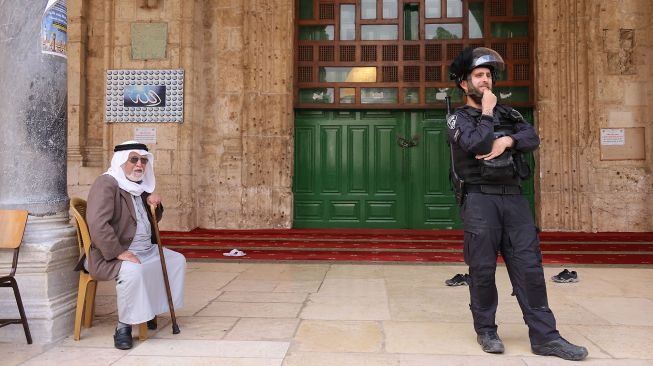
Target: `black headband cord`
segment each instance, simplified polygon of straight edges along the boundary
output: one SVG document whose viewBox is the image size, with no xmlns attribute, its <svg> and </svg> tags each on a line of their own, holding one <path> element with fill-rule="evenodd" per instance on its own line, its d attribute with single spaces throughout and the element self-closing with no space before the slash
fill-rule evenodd
<svg viewBox="0 0 653 366">
<path fill-rule="evenodd" d="M 137 143 L 134 143 L 130 144 L 116 145 L 114 148 L 114 152 L 129 150 L 142 150 L 149 151 L 146 145 L 145 144 Z"/>
</svg>

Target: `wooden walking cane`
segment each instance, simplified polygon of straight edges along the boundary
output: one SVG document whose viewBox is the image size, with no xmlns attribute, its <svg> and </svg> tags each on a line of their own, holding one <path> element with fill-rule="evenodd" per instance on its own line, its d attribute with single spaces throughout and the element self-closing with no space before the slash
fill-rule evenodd
<svg viewBox="0 0 653 366">
<path fill-rule="evenodd" d="M 162 243 L 160 237 L 158 225 L 156 218 L 156 205 L 150 205 L 150 209 L 152 217 L 152 222 L 154 229 L 155 237 L 157 244 L 160 256 L 160 261 L 162 269 L 165 288 L 166 288 L 167 297 L 172 323 L 172 333 L 175 334 L 181 333 L 178 325 L 176 319 L 172 297 L 168 276 L 167 269 L 164 256 Z"/>
</svg>

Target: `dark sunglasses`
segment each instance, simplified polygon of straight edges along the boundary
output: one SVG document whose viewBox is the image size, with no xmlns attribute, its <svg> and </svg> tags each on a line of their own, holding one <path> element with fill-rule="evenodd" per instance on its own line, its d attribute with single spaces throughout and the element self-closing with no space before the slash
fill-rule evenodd
<svg viewBox="0 0 653 366">
<path fill-rule="evenodd" d="M 133 164 L 136 164 L 140 161 L 142 165 L 146 165 L 148 162 L 148 158 L 144 157 L 137 157 L 136 156 L 129 158 L 128 161 Z"/>
</svg>

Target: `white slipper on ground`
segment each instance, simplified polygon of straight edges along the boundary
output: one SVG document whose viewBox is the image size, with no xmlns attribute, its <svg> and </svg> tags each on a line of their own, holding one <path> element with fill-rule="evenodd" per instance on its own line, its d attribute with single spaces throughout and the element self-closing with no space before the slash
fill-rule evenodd
<svg viewBox="0 0 653 366">
<path fill-rule="evenodd" d="M 236 249 L 232 249 L 231 251 L 227 253 L 223 253 L 223 256 L 231 256 L 236 257 L 245 256 L 246 254 L 246 253 L 240 250 Z"/>
</svg>

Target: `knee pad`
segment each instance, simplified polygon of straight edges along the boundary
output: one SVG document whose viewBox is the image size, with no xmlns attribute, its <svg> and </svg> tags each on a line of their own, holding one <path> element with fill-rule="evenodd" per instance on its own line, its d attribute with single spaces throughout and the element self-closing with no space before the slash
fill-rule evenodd
<svg viewBox="0 0 653 366">
<path fill-rule="evenodd" d="M 548 309 L 548 303 L 546 287 L 543 272 L 539 271 L 531 271 L 525 273 L 525 285 L 526 295 L 528 302 L 529 307 L 533 309 Z"/>
<path fill-rule="evenodd" d="M 474 290 L 477 303 L 479 307 L 486 308 L 494 305 L 497 301 L 497 291 L 495 281 L 495 272 L 494 268 L 488 268 L 484 267 L 484 268 L 477 269 L 471 277 L 472 282 L 470 285 Z"/>
</svg>

